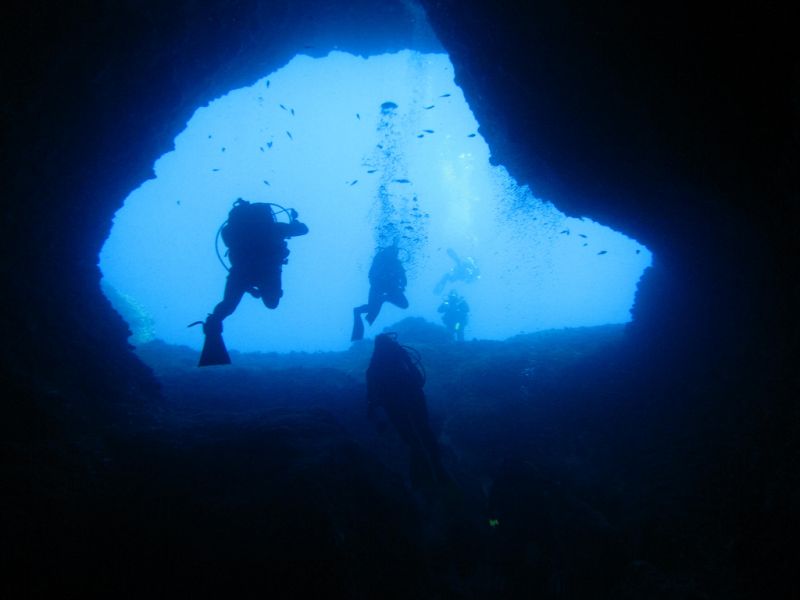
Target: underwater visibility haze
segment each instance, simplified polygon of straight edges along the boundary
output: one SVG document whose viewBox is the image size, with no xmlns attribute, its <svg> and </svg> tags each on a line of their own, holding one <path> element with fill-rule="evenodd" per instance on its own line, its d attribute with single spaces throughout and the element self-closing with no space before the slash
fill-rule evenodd
<svg viewBox="0 0 800 600">
<path fill-rule="evenodd" d="M 244 351 L 330 351 L 348 348 L 352 308 L 366 299 L 368 270 L 376 249 L 397 242 L 408 278 L 407 311 L 386 303 L 369 336 L 405 317 L 420 317 L 438 324 L 437 308 L 450 290 L 457 290 L 470 304 L 468 339 L 499 339 L 546 329 L 628 322 L 638 280 L 651 261 L 650 252 L 639 243 L 588 219 L 568 218 L 557 210 L 557 199 L 539 199 L 527 186 L 519 186 L 501 166 L 490 165 L 490 151 L 458 86 L 448 56 L 407 51 L 365 58 L 336 51 L 321 59 L 298 55 L 284 67 L 197 110 L 171 151 L 156 161 L 154 178 L 132 192 L 116 215 L 112 232 L 100 256 L 105 285 L 118 293 L 110 298 L 123 315 L 145 314 L 156 338 L 199 349 L 203 335 L 185 325 L 207 315 L 221 296 L 226 274 L 216 255 L 227 250 L 216 234 L 237 197 L 295 209 L 311 233 L 289 241 L 290 256 L 283 270 L 284 295 L 277 309 L 267 312 L 260 302 L 246 295 L 234 315 L 224 321 L 228 348 Z M 478 272 L 470 281 L 455 280 L 436 285 L 456 264 L 454 260 L 472 260 Z M 138 308 L 133 309 L 121 299 L 131 298 Z"/>
<path fill-rule="evenodd" d="M 4 306 L 0 313 L 3 394 L 2 452 L 4 563 L 1 597 L 171 598 L 184 596 L 403 599 L 693 600 L 798 597 L 796 541 L 800 536 L 800 422 L 797 398 L 797 237 L 788 208 L 796 206 L 797 136 L 778 108 L 789 106 L 795 19 L 780 18 L 788 36 L 770 35 L 777 8 L 754 6 L 549 0 L 513 3 L 460 0 L 169 0 L 107 3 L 16 3 L 5 20 L 9 74 L 0 117 L 8 140 L 8 205 L 4 207 Z"/>
</svg>

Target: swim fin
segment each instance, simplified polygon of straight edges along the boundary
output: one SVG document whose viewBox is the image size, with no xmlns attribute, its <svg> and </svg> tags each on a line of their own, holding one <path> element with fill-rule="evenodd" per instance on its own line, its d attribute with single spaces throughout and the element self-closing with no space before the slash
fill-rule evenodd
<svg viewBox="0 0 800 600">
<path fill-rule="evenodd" d="M 351 337 L 351 341 L 358 341 L 363 339 L 364 335 L 364 326 L 363 322 L 361 318 L 361 311 L 362 307 L 358 307 L 353 310 L 354 316 L 354 321 L 352 333 Z"/>
<path fill-rule="evenodd" d="M 210 316 L 203 325 L 205 340 L 198 364 L 199 367 L 207 366 L 232 364 L 222 337 L 222 323 Z"/>
</svg>

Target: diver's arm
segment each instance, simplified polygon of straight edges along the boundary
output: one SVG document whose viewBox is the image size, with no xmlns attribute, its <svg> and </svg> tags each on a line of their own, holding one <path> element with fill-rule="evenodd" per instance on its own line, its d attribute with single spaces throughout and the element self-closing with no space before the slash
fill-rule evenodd
<svg viewBox="0 0 800 600">
<path fill-rule="evenodd" d="M 293 237 L 305 235 L 309 232 L 309 228 L 303 223 L 295 219 L 288 224 L 289 232 L 286 237 Z"/>
<path fill-rule="evenodd" d="M 305 224 L 296 220 L 294 220 L 289 223 L 277 223 L 274 225 L 281 238 L 289 238 L 307 234 L 309 230 Z"/>
</svg>

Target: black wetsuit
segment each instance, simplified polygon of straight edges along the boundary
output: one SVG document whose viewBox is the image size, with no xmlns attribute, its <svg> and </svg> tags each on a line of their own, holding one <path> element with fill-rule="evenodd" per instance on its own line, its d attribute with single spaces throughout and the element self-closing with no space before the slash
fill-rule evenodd
<svg viewBox="0 0 800 600">
<path fill-rule="evenodd" d="M 376 338 L 374 351 L 366 374 L 368 411 L 372 417 L 378 407 L 382 408 L 400 437 L 409 446 L 411 481 L 415 487 L 443 482 L 445 474 L 440 463 L 439 448 L 428 422 L 428 415 L 423 387 L 425 382 L 423 374 L 406 349 L 386 334 L 380 334 Z"/>
<path fill-rule="evenodd" d="M 465 300 L 460 296 L 456 295 L 451 295 L 438 307 L 438 312 L 442 314 L 442 321 L 457 341 L 463 341 L 464 337 L 464 329 L 468 322 L 469 307 Z"/>
<path fill-rule="evenodd" d="M 246 291 L 261 299 L 266 308 L 276 309 L 283 294 L 281 282 L 282 266 L 286 263 L 289 252 L 286 242 L 287 238 L 308 234 L 308 227 L 295 219 L 288 223 L 274 222 L 269 205 L 260 203 L 247 206 L 250 213 L 243 225 L 237 225 L 237 231 L 222 231 L 223 239 L 229 248 L 228 255 L 231 265 L 224 291 L 223 300 L 216 306 L 206 322 L 206 328 L 220 327 L 223 320 L 234 312 Z"/>
<path fill-rule="evenodd" d="M 361 314 L 366 313 L 366 319 L 371 325 L 377 317 L 384 302 L 389 302 L 403 309 L 410 305 L 404 293 L 407 282 L 405 270 L 397 255 L 397 246 L 380 249 L 374 258 L 368 275 L 370 284 L 368 303 L 354 309 L 354 326 L 351 340 L 359 340 L 363 338 L 363 325 L 361 321 Z"/>
</svg>

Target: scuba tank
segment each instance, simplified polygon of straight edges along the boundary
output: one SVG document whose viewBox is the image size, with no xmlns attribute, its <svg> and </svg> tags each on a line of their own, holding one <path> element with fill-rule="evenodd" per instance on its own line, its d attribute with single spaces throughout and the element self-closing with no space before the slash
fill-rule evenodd
<svg viewBox="0 0 800 600">
<path fill-rule="evenodd" d="M 227 272 L 231 270 L 229 255 L 231 247 L 252 245 L 256 245 L 272 227 L 278 221 L 279 215 L 286 215 L 289 223 L 293 222 L 297 214 L 294 209 L 287 209 L 275 203 L 253 203 L 240 198 L 235 201 L 226 221 L 220 225 L 215 238 L 215 251 L 218 259 Z M 289 251 L 285 241 L 281 240 L 282 264 L 287 264 Z M 223 255 L 220 251 L 220 237 L 227 249 Z M 225 261 L 223 257 L 227 257 L 229 261 Z"/>
</svg>

